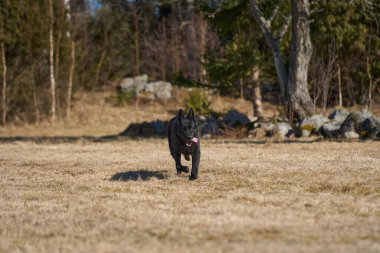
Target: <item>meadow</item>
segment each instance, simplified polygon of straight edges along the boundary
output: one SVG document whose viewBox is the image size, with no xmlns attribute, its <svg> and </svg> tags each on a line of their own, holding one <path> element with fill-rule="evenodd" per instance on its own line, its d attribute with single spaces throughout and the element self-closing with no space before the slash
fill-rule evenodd
<svg viewBox="0 0 380 253">
<path fill-rule="evenodd" d="M 177 176 L 165 139 L 149 139 L 135 140 L 125 139 L 97 142 L 84 139 L 71 142 L 53 142 L 19 141 L 11 139 L 0 144 L 0 252 L 380 252 L 380 142 L 347 142 L 299 141 L 278 143 L 243 140 L 203 140 L 202 153 L 199 181 L 188 181 L 188 175 Z"/>
</svg>

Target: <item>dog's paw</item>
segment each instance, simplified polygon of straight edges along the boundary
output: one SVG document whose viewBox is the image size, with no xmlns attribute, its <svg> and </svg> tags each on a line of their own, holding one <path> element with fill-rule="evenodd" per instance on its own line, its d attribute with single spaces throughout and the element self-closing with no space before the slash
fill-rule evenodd
<svg viewBox="0 0 380 253">
<path fill-rule="evenodd" d="M 189 155 L 185 155 L 185 159 L 188 161 L 190 161 L 190 156 Z"/>
<path fill-rule="evenodd" d="M 190 177 L 189 175 L 189 180 L 192 181 L 197 179 L 197 176 L 195 176 L 191 175 Z"/>
<path fill-rule="evenodd" d="M 182 172 L 187 173 L 189 172 L 189 167 L 187 166 L 182 166 L 181 169 Z"/>
</svg>

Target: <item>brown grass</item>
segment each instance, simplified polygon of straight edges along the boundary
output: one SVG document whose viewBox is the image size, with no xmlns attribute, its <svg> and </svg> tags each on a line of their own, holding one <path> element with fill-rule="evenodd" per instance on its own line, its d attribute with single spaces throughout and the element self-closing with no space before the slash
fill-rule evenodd
<svg viewBox="0 0 380 253">
<path fill-rule="evenodd" d="M 334 143 L 330 142 L 267 144 L 221 140 L 203 142 L 200 177 L 198 181 L 190 182 L 185 175 L 177 176 L 164 140 L 127 140 L 105 143 L 80 142 L 63 144 L 20 142 L 0 144 L 0 252 L 380 252 L 380 142 Z"/>
</svg>

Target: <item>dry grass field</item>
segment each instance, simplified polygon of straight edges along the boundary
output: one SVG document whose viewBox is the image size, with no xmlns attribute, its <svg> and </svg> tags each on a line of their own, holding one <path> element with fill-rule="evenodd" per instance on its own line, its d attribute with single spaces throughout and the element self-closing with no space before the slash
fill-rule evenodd
<svg viewBox="0 0 380 253">
<path fill-rule="evenodd" d="M 70 143 L 9 142 L 0 144 L 0 252 L 225 252 L 380 252 L 380 142 L 350 142 L 271 143 L 263 144 L 245 141 L 210 140 L 202 142 L 202 153 L 200 179 L 196 181 L 189 181 L 186 175 L 177 176 L 165 140 L 123 140 L 104 142 L 77 141 Z"/>
</svg>

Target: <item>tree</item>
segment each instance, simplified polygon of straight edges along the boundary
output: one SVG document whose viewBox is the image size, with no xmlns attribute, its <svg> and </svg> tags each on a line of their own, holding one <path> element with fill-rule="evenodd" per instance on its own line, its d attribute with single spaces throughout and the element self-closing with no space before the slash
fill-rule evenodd
<svg viewBox="0 0 380 253">
<path fill-rule="evenodd" d="M 292 36 L 291 55 L 289 72 L 288 87 L 290 98 L 288 101 L 290 102 L 289 109 L 289 115 L 292 116 L 292 111 L 296 112 L 299 117 L 304 117 L 313 113 L 315 108 L 308 91 L 308 69 L 313 49 L 310 37 L 310 19 L 309 21 L 310 13 L 310 5 L 309 0 L 292 0 L 291 25 L 292 23 Z"/>
<path fill-rule="evenodd" d="M 309 27 L 310 5 L 309 0 L 291 0 L 291 12 L 284 20 L 276 36 L 272 29 L 272 21 L 277 14 L 279 7 L 275 8 L 270 18 L 265 18 L 263 13 L 259 7 L 256 0 L 251 0 L 252 13 L 264 34 L 265 38 L 273 53 L 278 77 L 280 84 L 282 97 L 286 107 L 288 108 L 288 116 L 292 117 L 292 110 L 301 118 L 314 113 L 314 106 L 308 91 L 308 67 L 312 52 L 312 46 L 310 38 L 310 25 Z M 290 58 L 289 73 L 286 69 L 280 48 L 282 40 L 289 26 L 291 20 L 291 41 L 291 56 Z"/>
<path fill-rule="evenodd" d="M 0 42 L 2 69 L 3 67 L 2 76 L 2 124 L 4 125 L 6 124 L 7 112 L 7 67 L 5 51 L 5 37 L 4 24 L 6 19 L 5 8 L 1 8 L 3 6 L 0 6 Z"/>
<path fill-rule="evenodd" d="M 6 123 L 7 113 L 7 66 L 6 62 L 5 49 L 4 42 L 1 42 L 1 52 L 2 58 L 3 74 L 2 95 L 2 110 L 3 108 L 2 121 L 3 125 L 7 124 Z"/>
<path fill-rule="evenodd" d="M 314 43 L 314 56 L 311 62 L 311 73 L 315 72 L 315 76 L 321 76 L 318 70 L 320 62 L 324 63 L 326 69 L 329 64 L 330 60 L 330 44 L 334 44 L 335 54 L 334 68 L 338 72 L 334 72 L 329 84 L 328 97 L 329 105 L 341 104 L 347 106 L 351 106 L 357 103 L 361 104 L 365 104 L 369 102 L 368 96 L 371 91 L 376 89 L 376 84 L 375 80 L 380 80 L 380 62 L 375 59 L 380 59 L 380 39 L 379 34 L 380 4 L 367 5 L 372 1 L 354 0 L 356 1 L 333 1 L 321 0 L 313 7 L 319 11 L 312 14 L 311 33 L 312 40 Z M 314 90 L 318 91 L 324 84 L 314 76 L 313 84 Z M 373 87 L 370 88 L 370 78 L 368 74 L 367 67 L 371 70 L 371 75 Z M 313 94 L 317 105 L 321 105 L 318 100 L 318 94 Z M 367 56 L 370 56 L 368 60 L 369 65 L 367 65 Z"/>
<path fill-rule="evenodd" d="M 53 35 L 54 29 L 54 17 L 52 0 L 48 0 L 49 10 L 50 25 L 49 34 L 49 42 L 50 48 L 49 52 L 50 58 L 49 56 L 50 62 L 50 72 L 51 92 L 51 121 L 55 123 L 56 117 L 56 85 L 55 81 L 54 64 L 54 33 Z"/>
</svg>

